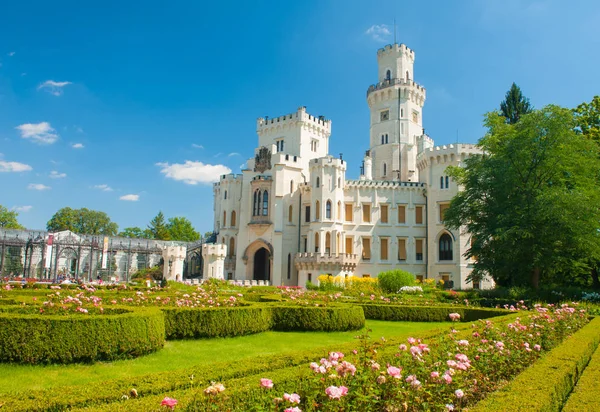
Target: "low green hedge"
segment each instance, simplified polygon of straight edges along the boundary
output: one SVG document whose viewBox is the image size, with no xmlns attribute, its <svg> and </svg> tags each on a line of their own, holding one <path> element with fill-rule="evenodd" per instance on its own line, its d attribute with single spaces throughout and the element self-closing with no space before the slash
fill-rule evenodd
<svg viewBox="0 0 600 412">
<path fill-rule="evenodd" d="M 0 362 L 41 363 L 59 363 L 90 362 L 100 360 L 112 360 L 135 357 L 161 349 L 165 340 L 165 330 L 163 316 L 159 310 L 148 308 L 132 308 L 121 314 L 91 315 L 46 315 L 14 313 L 8 310 L 0 311 Z"/>
<path fill-rule="evenodd" d="M 502 389 L 493 393 L 470 410 L 479 412 L 512 411 L 560 411 L 573 388 L 600 343 L 600 318 L 594 318 L 591 322 L 568 338 L 557 347 L 519 375 L 509 384 Z M 599 393 L 595 393 L 596 399 Z"/>
<path fill-rule="evenodd" d="M 299 306 L 273 306 L 273 330 L 284 331 L 339 331 L 356 330 L 365 326 L 365 316 L 363 310 L 360 306 L 352 305 L 333 305 L 325 307 Z"/>
<path fill-rule="evenodd" d="M 563 412 L 600 411 L 600 345 L 594 353 L 590 362 L 583 372 L 574 389 L 570 395 L 566 403 L 562 409 Z"/>
<path fill-rule="evenodd" d="M 216 337 L 229 337 L 262 332 L 269 330 L 272 324 L 272 313 L 270 307 L 262 306 L 242 306 L 240 307 L 218 308 L 162 308 L 165 318 L 165 328 L 167 339 L 211 338 Z"/>
<path fill-rule="evenodd" d="M 461 322 L 470 322 L 475 320 L 505 315 L 511 312 L 501 309 L 473 308 L 463 307 L 441 306 L 404 306 L 389 304 L 363 304 L 362 307 L 364 311 L 366 319 L 393 321 L 435 322 L 439 322 L 450 321 L 449 313 L 459 313 Z"/>
</svg>

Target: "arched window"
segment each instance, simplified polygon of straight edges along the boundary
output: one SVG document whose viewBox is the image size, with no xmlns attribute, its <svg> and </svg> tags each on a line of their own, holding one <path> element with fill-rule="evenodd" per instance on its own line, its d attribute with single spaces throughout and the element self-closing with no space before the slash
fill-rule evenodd
<svg viewBox="0 0 600 412">
<path fill-rule="evenodd" d="M 268 201 L 268 191 L 265 190 L 263 193 L 262 206 L 262 214 L 263 216 L 267 216 L 268 214 L 268 206 L 269 208 Z"/>
<path fill-rule="evenodd" d="M 294 189 L 294 182 L 292 181 L 290 181 L 290 193 L 293 193 Z"/>
<path fill-rule="evenodd" d="M 447 189 L 449 186 L 449 177 L 447 176 L 445 176 L 445 188 Z"/>
<path fill-rule="evenodd" d="M 326 219 L 331 219 L 331 212 L 332 205 L 330 200 L 329 199 L 326 203 Z"/>
<path fill-rule="evenodd" d="M 406 71 L 406 80 L 410 80 L 409 71 Z"/>
<path fill-rule="evenodd" d="M 440 237 L 439 242 L 439 260 L 442 261 L 453 260 L 453 244 L 451 236 L 447 232 Z"/>
<path fill-rule="evenodd" d="M 223 214 L 223 227 L 226 227 L 227 226 L 226 221 L 226 211 L 224 211 Z"/>
<path fill-rule="evenodd" d="M 235 227 L 237 222 L 236 221 L 236 213 L 237 212 L 233 211 L 231 213 L 231 223 L 230 221 L 231 227 Z"/>
<path fill-rule="evenodd" d="M 319 220 L 320 218 L 320 202 L 317 200 L 315 204 L 315 220 Z"/>
<path fill-rule="evenodd" d="M 254 192 L 253 205 L 253 216 L 257 216 L 261 213 L 259 211 L 260 209 L 260 200 L 261 194 L 260 196 L 260 192 L 258 189 Z"/>
<path fill-rule="evenodd" d="M 381 144 L 384 144 L 384 136 L 382 133 L 381 138 Z"/>
<path fill-rule="evenodd" d="M 329 232 L 326 233 L 325 247 L 325 251 L 327 255 L 330 255 L 331 253 L 331 233 Z"/>
<path fill-rule="evenodd" d="M 288 254 L 287 269 L 287 279 L 291 279 L 291 253 Z"/>
<path fill-rule="evenodd" d="M 385 163 L 383 163 L 383 176 L 386 176 L 387 174 L 387 164 Z"/>
<path fill-rule="evenodd" d="M 227 197 L 227 190 L 225 190 L 224 193 L 224 198 L 226 201 Z"/>
<path fill-rule="evenodd" d="M 315 235 L 315 253 L 318 253 L 319 251 L 319 245 L 320 241 L 319 232 L 316 232 Z"/>
<path fill-rule="evenodd" d="M 319 188 L 320 186 L 320 179 L 318 176 L 316 179 L 316 188 Z"/>
<path fill-rule="evenodd" d="M 288 209 L 288 222 L 291 223 L 292 223 L 293 215 L 293 207 L 291 204 Z"/>
<path fill-rule="evenodd" d="M 341 209 L 342 211 L 341 201 L 338 201 L 337 206 L 337 214 L 336 216 L 337 220 L 341 220 Z"/>
<path fill-rule="evenodd" d="M 235 256 L 235 238 L 231 236 L 229 244 L 229 249 L 228 254 L 230 257 Z"/>
<path fill-rule="evenodd" d="M 443 189 L 444 189 L 444 178 L 442 175 L 440 178 L 440 188 Z"/>
<path fill-rule="evenodd" d="M 387 144 L 389 142 L 388 139 L 388 134 L 385 134 L 385 143 Z"/>
<path fill-rule="evenodd" d="M 386 75 L 386 80 L 389 80 L 387 81 L 391 80 L 391 71 L 389 70 L 387 70 Z"/>
</svg>

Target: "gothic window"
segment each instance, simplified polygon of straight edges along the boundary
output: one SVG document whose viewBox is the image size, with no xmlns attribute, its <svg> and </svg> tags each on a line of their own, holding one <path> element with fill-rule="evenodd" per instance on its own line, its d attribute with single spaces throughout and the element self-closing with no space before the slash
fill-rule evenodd
<svg viewBox="0 0 600 412">
<path fill-rule="evenodd" d="M 381 143 L 383 146 L 384 142 L 384 136 L 382 133 L 381 138 Z"/>
<path fill-rule="evenodd" d="M 409 71 L 406 71 L 406 79 L 409 80 L 410 80 Z"/>
<path fill-rule="evenodd" d="M 383 163 L 383 176 L 385 177 L 387 174 L 387 164 L 385 163 Z"/>
<path fill-rule="evenodd" d="M 447 176 L 445 176 L 445 188 L 448 189 L 449 185 L 449 177 Z"/>
<path fill-rule="evenodd" d="M 293 207 L 291 204 L 288 209 L 288 222 L 291 223 L 292 223 L 293 215 Z"/>
<path fill-rule="evenodd" d="M 440 237 L 439 242 L 439 260 L 444 261 L 453 260 L 452 239 L 451 237 L 447 232 Z"/>
<path fill-rule="evenodd" d="M 227 197 L 227 190 L 225 190 L 224 193 L 224 198 L 226 201 Z"/>
<path fill-rule="evenodd" d="M 287 269 L 287 279 L 291 279 L 291 253 L 288 254 Z"/>
<path fill-rule="evenodd" d="M 237 212 L 233 211 L 231 213 L 231 220 L 230 225 L 231 223 L 231 227 L 235 227 L 236 225 L 236 213 Z"/>
<path fill-rule="evenodd" d="M 319 232 L 316 232 L 315 235 L 315 253 L 318 253 L 319 251 L 319 243 L 320 238 L 319 236 Z"/>
<path fill-rule="evenodd" d="M 320 179 L 318 176 L 316 179 L 316 183 L 315 187 L 318 188 L 320 187 Z"/>
<path fill-rule="evenodd" d="M 342 208 L 341 203 L 342 202 L 338 201 L 337 206 L 337 214 L 336 218 L 337 220 L 341 220 L 341 212 Z"/>
<path fill-rule="evenodd" d="M 228 253 L 229 257 L 235 256 L 235 238 L 231 236 L 229 244 L 229 249 Z"/>
<path fill-rule="evenodd" d="M 320 218 L 320 202 L 317 200 L 315 204 L 315 220 L 319 220 Z"/>
<path fill-rule="evenodd" d="M 330 200 L 329 199 L 326 203 L 326 219 L 331 219 L 331 211 L 332 205 Z"/>
<path fill-rule="evenodd" d="M 385 142 L 387 145 L 388 141 L 388 134 L 385 134 Z"/>
<path fill-rule="evenodd" d="M 327 255 L 330 255 L 331 253 L 331 233 L 329 232 L 326 233 L 325 247 L 325 251 Z"/>
<path fill-rule="evenodd" d="M 253 216 L 258 216 L 259 214 L 260 193 L 260 192 L 258 189 L 254 192 L 253 201 Z"/>
<path fill-rule="evenodd" d="M 223 214 L 223 227 L 226 227 L 227 226 L 226 221 L 226 211 L 224 211 Z"/>
<path fill-rule="evenodd" d="M 443 189 L 444 189 L 444 178 L 442 175 L 440 178 L 440 188 Z"/>
<path fill-rule="evenodd" d="M 391 80 L 391 71 L 389 70 L 387 70 L 386 75 L 386 80 L 389 80 L 387 81 Z"/>
<path fill-rule="evenodd" d="M 262 214 L 263 216 L 267 216 L 268 214 L 268 191 L 265 190 L 263 194 L 262 209 Z"/>
</svg>

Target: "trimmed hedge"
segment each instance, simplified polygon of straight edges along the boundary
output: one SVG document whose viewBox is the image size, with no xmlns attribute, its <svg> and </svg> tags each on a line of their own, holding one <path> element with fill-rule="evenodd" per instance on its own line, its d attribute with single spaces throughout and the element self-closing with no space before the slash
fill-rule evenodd
<svg viewBox="0 0 600 412">
<path fill-rule="evenodd" d="M 112 360 L 135 357 L 155 351 L 163 347 L 165 339 L 165 330 L 163 316 L 160 311 L 150 308 L 136 308 L 128 310 L 124 314 L 88 315 L 33 315 L 13 313 L 9 311 L 0 311 L 0 362 L 43 363 L 59 363 L 90 362 L 100 360 Z"/>
<path fill-rule="evenodd" d="M 583 372 L 574 389 L 570 395 L 566 403 L 562 409 L 563 412 L 600 411 L 600 345 L 594 353 L 590 362 Z"/>
<path fill-rule="evenodd" d="M 365 324 L 365 316 L 363 310 L 360 306 L 352 305 L 338 305 L 334 306 L 321 307 L 299 306 L 273 306 L 273 325 L 271 329 L 281 331 L 344 331 L 361 329 Z"/>
<path fill-rule="evenodd" d="M 492 317 L 505 315 L 512 312 L 501 309 L 474 308 L 446 306 L 404 306 L 388 304 L 362 304 L 366 319 L 393 321 L 437 322 L 450 321 L 449 316 L 450 313 L 457 313 L 461 316 L 460 321 L 465 322 L 469 322 Z"/>
<path fill-rule="evenodd" d="M 214 308 L 199 309 L 195 308 L 161 308 L 165 318 L 165 328 L 167 339 L 186 339 L 199 338 L 230 337 L 262 332 L 269 330 L 272 324 L 272 315 L 270 307 L 262 306 L 240 306 L 242 307 Z"/>
<path fill-rule="evenodd" d="M 493 393 L 469 410 L 485 412 L 506 411 L 508 404 L 511 411 L 560 411 L 574 386 L 600 343 L 600 318 L 594 318 L 591 322 L 568 338 L 561 344 L 519 375 L 509 384 L 502 389 Z"/>
</svg>

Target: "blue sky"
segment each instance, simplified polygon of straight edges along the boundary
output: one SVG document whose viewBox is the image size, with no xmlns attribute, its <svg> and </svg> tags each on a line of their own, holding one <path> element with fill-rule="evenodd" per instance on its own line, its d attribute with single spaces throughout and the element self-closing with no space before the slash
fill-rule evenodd
<svg viewBox="0 0 600 412">
<path fill-rule="evenodd" d="M 64 206 L 87 207 L 105 212 L 122 227 L 145 226 L 160 209 L 168 216 L 187 216 L 201 232 L 212 229 L 212 179 L 224 170 L 237 172 L 256 146 L 255 118 L 287 114 L 304 105 L 309 113 L 333 119 L 330 152 L 337 156 L 341 151 L 349 163 L 348 178 L 357 178 L 362 155 L 368 147 L 369 113 L 365 98 L 367 86 L 377 81 L 376 50 L 393 40 L 393 18 L 397 19 L 397 38 L 416 52 L 415 80 L 427 88 L 424 122 L 427 132 L 437 143 L 474 142 L 482 135 L 482 114 L 497 107 L 514 80 L 537 108 L 552 103 L 572 107 L 599 94 L 600 3 L 594 0 L 573 2 L 512 0 L 494 1 L 306 1 L 302 2 L 94 1 L 22 1 L 4 3 L 0 19 L 0 204 L 20 211 L 20 222 L 30 228 L 42 229 L 55 211 Z"/>
</svg>

